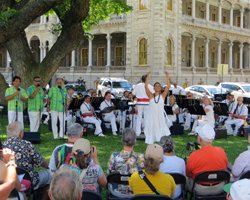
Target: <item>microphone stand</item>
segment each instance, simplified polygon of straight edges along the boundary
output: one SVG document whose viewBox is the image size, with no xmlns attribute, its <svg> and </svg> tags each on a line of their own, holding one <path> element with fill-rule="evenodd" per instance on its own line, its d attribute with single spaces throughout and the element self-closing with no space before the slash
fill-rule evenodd
<svg viewBox="0 0 250 200">
<path fill-rule="evenodd" d="M 19 98 L 20 93 L 16 99 L 16 117 L 15 121 L 18 121 L 18 101 L 20 97 Z M 16 89 L 19 91 L 20 91 L 20 88 Z"/>
<path fill-rule="evenodd" d="M 61 94 L 62 98 L 63 112 L 63 133 L 62 140 L 64 140 L 65 130 L 65 116 L 64 118 L 65 112 L 65 100 L 63 96 L 62 87 L 61 86 L 59 87 Z"/>
</svg>

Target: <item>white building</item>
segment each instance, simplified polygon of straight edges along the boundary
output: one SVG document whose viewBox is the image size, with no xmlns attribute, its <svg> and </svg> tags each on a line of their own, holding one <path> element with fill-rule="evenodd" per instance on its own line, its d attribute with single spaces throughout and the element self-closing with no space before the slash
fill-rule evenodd
<svg viewBox="0 0 250 200">
<path fill-rule="evenodd" d="M 234 81 L 248 81 L 248 75 L 250 75 L 250 4 L 249 0 L 127 0 L 128 4 L 133 6 L 133 11 L 127 15 L 113 16 L 109 20 L 100 22 L 99 25 L 92 27 L 91 34 L 94 36 L 85 40 L 80 45 L 67 56 L 55 76 L 62 76 L 71 81 L 81 77 L 85 79 L 88 87 L 93 87 L 93 81 L 98 77 L 108 76 L 113 77 L 123 77 L 135 83 L 138 81 L 140 76 L 148 71 L 152 72 L 154 81 L 164 82 L 164 70 L 170 72 L 171 76 L 181 84 L 186 78 L 191 85 L 201 81 L 205 83 L 213 84 L 222 79 L 217 73 L 217 64 L 228 64 L 229 68 L 229 73 L 222 78 L 223 80 Z M 37 60 L 42 60 L 57 38 L 49 30 L 52 24 L 58 23 L 56 16 L 42 16 L 29 26 L 26 31 L 28 40 Z M 8 67 L 10 60 L 6 50 L 0 48 L 0 63 L 1 71 L 6 74 L 11 73 Z"/>
</svg>

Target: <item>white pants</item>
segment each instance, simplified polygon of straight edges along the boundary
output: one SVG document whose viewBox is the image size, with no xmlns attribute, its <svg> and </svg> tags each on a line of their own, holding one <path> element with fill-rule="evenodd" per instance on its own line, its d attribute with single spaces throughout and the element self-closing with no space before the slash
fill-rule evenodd
<svg viewBox="0 0 250 200">
<path fill-rule="evenodd" d="M 225 122 L 225 126 L 227 130 L 227 133 L 233 135 L 235 135 L 236 136 L 240 127 L 244 124 L 244 120 L 242 119 L 234 119 L 228 118 Z M 234 130 L 232 129 L 232 125 L 236 125 L 235 126 Z"/>
<path fill-rule="evenodd" d="M 126 111 L 118 111 L 118 116 L 120 127 L 120 132 L 121 132 L 125 129 L 126 117 Z"/>
<path fill-rule="evenodd" d="M 142 121 L 142 117 L 143 115 L 145 120 L 145 116 L 148 106 L 149 105 L 138 105 L 138 112 L 136 124 L 136 134 L 138 137 L 141 133 Z"/>
<path fill-rule="evenodd" d="M 8 111 L 8 121 L 10 125 L 11 123 L 16 121 L 16 112 L 14 111 Z M 18 112 L 17 115 L 18 113 L 17 120 L 18 121 L 22 124 L 22 128 L 24 128 L 23 117 L 23 112 Z"/>
<path fill-rule="evenodd" d="M 30 132 L 37 132 L 39 128 L 40 124 L 40 117 L 41 119 L 40 114 L 40 112 L 28 112 L 29 116 L 30 124 Z"/>
<path fill-rule="evenodd" d="M 214 127 L 214 122 L 211 123 L 211 122 L 200 120 L 195 120 L 192 128 L 192 132 L 195 132 L 196 127 L 198 126 L 202 126 L 206 124 L 210 125 L 213 129 Z"/>
<path fill-rule="evenodd" d="M 135 132 L 136 130 L 137 116 L 137 114 L 130 114 L 129 117 L 130 121 L 131 119 L 130 128 L 133 128 Z"/>
<path fill-rule="evenodd" d="M 95 117 L 84 117 L 83 120 L 84 122 L 89 123 L 95 124 L 95 133 L 93 134 L 98 135 L 101 133 L 102 133 L 101 125 L 101 121 L 99 120 Z"/>
<path fill-rule="evenodd" d="M 105 114 L 103 118 L 105 122 L 106 121 L 111 123 L 112 132 L 114 132 L 112 133 L 117 132 L 116 119 L 116 118 L 114 114 L 115 113 L 110 112 L 112 113 L 109 113 Z"/>
<path fill-rule="evenodd" d="M 65 131 L 65 121 L 66 117 L 64 112 L 64 116 L 63 117 L 63 112 L 51 111 L 51 116 L 52 130 L 54 138 L 55 139 L 59 138 L 58 137 L 58 131 L 57 122 L 59 117 L 59 121 L 60 127 L 59 125 L 60 130 L 60 134 L 59 132 L 60 137 L 63 137 L 64 135 L 63 131 Z M 64 117 L 64 121 L 63 119 Z"/>
</svg>

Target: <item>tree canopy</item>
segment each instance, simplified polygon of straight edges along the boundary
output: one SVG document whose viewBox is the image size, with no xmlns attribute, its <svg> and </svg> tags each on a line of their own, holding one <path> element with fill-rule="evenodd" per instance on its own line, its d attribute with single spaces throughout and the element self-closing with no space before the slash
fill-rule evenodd
<svg viewBox="0 0 250 200">
<path fill-rule="evenodd" d="M 61 62 L 67 54 L 69 52 L 77 46 L 91 26 L 98 23 L 101 20 L 108 19 L 111 15 L 125 13 L 131 10 L 131 7 L 126 4 L 126 0 L 2 0 L 0 3 L 0 46 L 6 47 L 10 55 L 14 72 L 23 78 L 23 86 L 26 87 L 31 83 L 32 77 L 38 74 L 47 82 L 50 80 L 60 65 Z M 57 15 L 60 21 L 60 34 L 57 40 L 41 63 L 37 63 L 34 59 L 26 37 L 25 30 L 34 20 L 44 14 L 53 14 Z M 1 92 L 7 85 L 2 83 L 5 81 L 2 75 L 0 78 L 0 82 Z"/>
</svg>

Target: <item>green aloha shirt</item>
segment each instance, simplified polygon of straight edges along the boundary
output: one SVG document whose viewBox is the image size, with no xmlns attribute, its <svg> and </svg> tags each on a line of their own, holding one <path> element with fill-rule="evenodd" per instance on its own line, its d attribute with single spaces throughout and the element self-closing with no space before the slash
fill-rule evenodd
<svg viewBox="0 0 250 200">
<path fill-rule="evenodd" d="M 44 92 L 42 88 L 41 87 L 39 91 L 33 99 L 28 98 L 28 111 L 35 112 L 40 112 L 44 109 L 43 108 Z M 29 98 L 36 90 L 38 88 L 34 85 L 32 85 L 28 87 L 27 92 Z"/>
<path fill-rule="evenodd" d="M 57 86 L 53 87 L 49 90 L 49 94 L 48 94 L 50 102 L 50 110 L 52 111 L 63 112 L 65 107 L 65 105 L 63 109 L 63 104 L 66 105 L 66 103 L 67 91 L 65 87 L 62 87 L 62 89 L 60 89 Z"/>
</svg>

